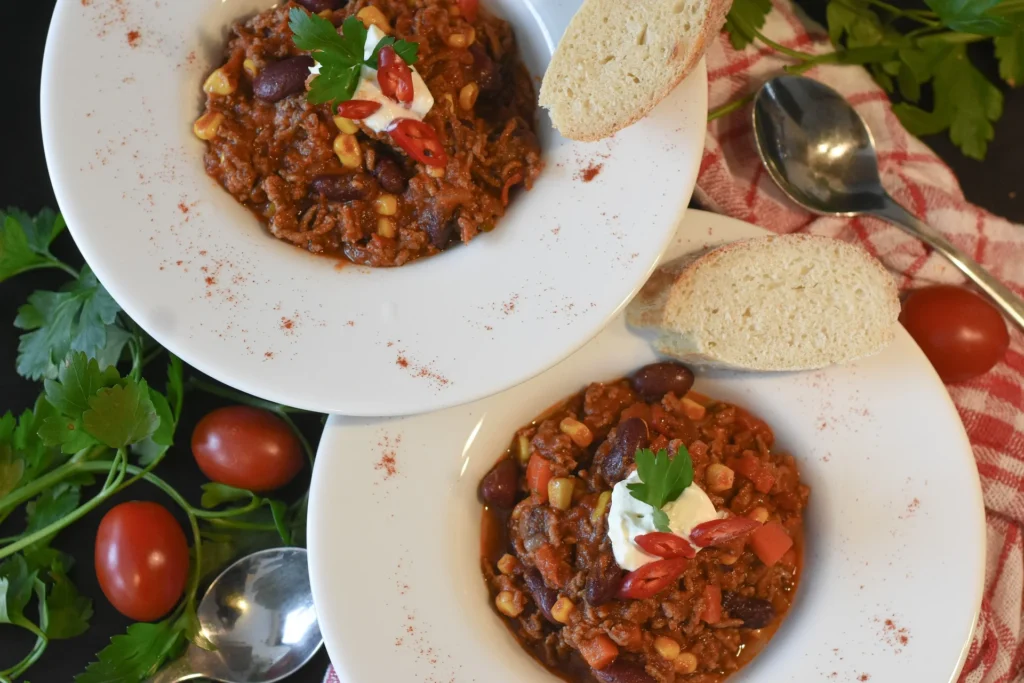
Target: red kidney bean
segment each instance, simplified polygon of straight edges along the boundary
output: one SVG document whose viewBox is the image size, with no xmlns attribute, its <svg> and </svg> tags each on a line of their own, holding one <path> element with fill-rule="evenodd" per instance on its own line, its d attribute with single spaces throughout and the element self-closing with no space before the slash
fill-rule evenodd
<svg viewBox="0 0 1024 683">
<path fill-rule="evenodd" d="M 649 442 L 649 429 L 647 424 L 642 418 L 632 417 L 619 424 L 616 431 L 612 447 L 608 454 L 600 464 L 600 472 L 610 484 L 614 484 L 626 477 L 630 468 L 635 461 L 635 454 L 638 449 L 646 447 Z"/>
<path fill-rule="evenodd" d="M 298 3 L 313 13 L 318 13 L 327 10 L 336 10 L 348 4 L 348 0 L 294 0 Z"/>
<path fill-rule="evenodd" d="M 758 629 L 763 628 L 770 624 L 776 615 L 771 602 L 760 598 L 746 597 L 736 593 L 727 591 L 722 594 L 722 606 L 732 618 L 743 620 L 743 628 Z"/>
<path fill-rule="evenodd" d="M 610 553 L 604 552 L 599 555 L 589 572 L 585 584 L 585 598 L 590 605 L 596 607 L 607 603 L 614 599 L 621 585 L 622 571 Z"/>
<path fill-rule="evenodd" d="M 540 574 L 536 569 L 530 569 L 524 575 L 525 583 L 532 594 L 535 602 L 548 621 L 558 626 L 562 625 L 554 619 L 551 613 L 551 608 L 557 600 L 557 592 L 548 588 Z"/>
<path fill-rule="evenodd" d="M 694 382 L 694 376 L 691 370 L 680 364 L 672 362 L 662 362 L 645 366 L 635 373 L 630 380 L 635 391 L 648 401 L 660 400 L 667 393 L 671 392 L 681 397 L 690 390 Z"/>
<path fill-rule="evenodd" d="M 310 74 L 308 69 L 316 63 L 312 57 L 302 55 L 287 58 L 268 65 L 256 76 L 253 82 L 253 89 L 256 97 L 269 102 L 276 102 L 290 95 L 302 92 L 305 87 L 305 83 Z"/>
<path fill-rule="evenodd" d="M 519 469 L 518 465 L 510 459 L 506 458 L 498 462 L 483 479 L 480 486 L 479 495 L 486 504 L 505 509 L 512 509 L 515 505 L 518 491 Z"/>
<path fill-rule="evenodd" d="M 421 217 L 421 226 L 427 233 L 431 240 L 431 242 L 437 249 L 442 250 L 446 249 L 454 239 L 457 226 L 457 221 L 455 217 L 444 218 L 440 217 L 432 210 L 426 210 Z"/>
<path fill-rule="evenodd" d="M 476 72 L 476 81 L 481 91 L 486 92 L 492 92 L 500 90 L 502 85 L 502 79 L 499 67 L 488 54 L 485 48 L 479 42 L 475 42 L 468 48 L 474 59 L 474 68 Z"/>
<path fill-rule="evenodd" d="M 591 670 L 594 676 L 603 683 L 656 683 L 654 678 L 647 674 L 642 663 L 617 660 L 606 668 L 599 670 Z"/>
<path fill-rule="evenodd" d="M 329 174 L 316 176 L 310 182 L 312 189 L 334 201 L 344 202 L 368 198 L 374 188 L 374 180 L 364 173 L 349 173 L 347 174 Z"/>
<path fill-rule="evenodd" d="M 408 181 L 400 164 L 390 157 L 383 154 L 379 154 L 373 172 L 381 186 L 387 191 L 393 194 L 401 194 L 405 191 Z"/>
</svg>

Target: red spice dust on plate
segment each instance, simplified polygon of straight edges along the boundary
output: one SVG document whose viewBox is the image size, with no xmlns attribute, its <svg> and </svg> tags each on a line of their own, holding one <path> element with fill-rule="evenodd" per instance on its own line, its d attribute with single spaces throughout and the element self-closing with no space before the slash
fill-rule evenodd
<svg viewBox="0 0 1024 683">
<path fill-rule="evenodd" d="M 592 164 L 579 172 L 575 177 L 579 180 L 589 183 L 600 173 L 604 165 L 600 163 Z"/>
</svg>

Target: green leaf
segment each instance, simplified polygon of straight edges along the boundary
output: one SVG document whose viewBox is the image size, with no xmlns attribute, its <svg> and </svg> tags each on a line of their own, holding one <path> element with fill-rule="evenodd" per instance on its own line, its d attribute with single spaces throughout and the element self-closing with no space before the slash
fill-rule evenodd
<svg viewBox="0 0 1024 683">
<path fill-rule="evenodd" d="M 98 358 L 101 369 L 116 362 L 130 336 L 117 322 L 117 313 L 121 310 L 86 266 L 78 279 L 59 291 L 38 291 L 29 296 L 28 303 L 19 308 L 15 326 L 27 332 L 21 336 L 17 366 L 18 373 L 29 379 L 54 378 L 58 376 L 58 366 L 72 350 L 84 352 L 89 358 Z"/>
<path fill-rule="evenodd" d="M 173 443 L 174 434 L 176 429 L 176 422 L 167 399 L 164 395 L 149 387 L 149 396 L 159 420 L 157 428 L 151 436 L 133 445 L 132 450 L 138 457 L 138 463 L 144 466 L 148 465 L 166 452 Z"/>
<path fill-rule="evenodd" d="M 385 36 L 375 46 L 370 58 L 363 62 L 368 66 L 374 69 L 378 69 L 379 52 L 386 46 L 391 45 L 398 56 L 409 65 L 415 64 L 418 60 L 418 43 L 406 41 L 389 36 Z"/>
<path fill-rule="evenodd" d="M 729 34 L 730 42 L 735 49 L 740 50 L 746 47 L 755 37 L 755 30 L 760 30 L 764 26 L 766 18 L 772 7 L 770 0 L 734 0 L 728 15 L 725 27 Z"/>
<path fill-rule="evenodd" d="M 149 395 L 148 386 L 144 379 L 138 382 L 127 380 L 122 384 L 100 390 L 89 402 L 89 408 L 83 415 L 83 425 L 86 431 L 102 443 L 112 448 L 121 448 L 143 440 L 152 435 L 158 427 L 160 419 Z"/>
<path fill-rule="evenodd" d="M 226 503 L 242 500 L 253 500 L 254 494 L 250 491 L 215 482 L 210 482 L 202 485 L 203 494 L 201 500 L 201 506 L 207 509 L 211 509 Z"/>
<path fill-rule="evenodd" d="M 916 77 L 913 71 L 903 62 L 897 75 L 897 84 L 901 94 L 904 99 L 911 102 L 916 102 L 919 100 L 921 91 L 920 86 L 920 82 Z"/>
<path fill-rule="evenodd" d="M 666 450 L 662 449 L 655 453 L 648 449 L 639 449 L 636 454 L 637 473 L 641 481 L 627 486 L 633 497 L 652 506 L 656 510 L 660 510 L 666 503 L 676 500 L 693 481 L 693 469 L 691 459 L 685 447 L 681 446 L 675 457 L 670 459 Z M 656 523 L 661 516 L 655 515 Z"/>
<path fill-rule="evenodd" d="M 93 614 L 92 601 L 78 593 L 77 589 L 67 576 L 62 566 L 58 563 L 48 572 L 53 584 L 47 604 L 49 620 L 49 624 L 45 631 L 50 639 L 66 639 L 75 637 L 86 632 L 89 626 L 89 620 Z"/>
<path fill-rule="evenodd" d="M 50 254 L 49 248 L 52 241 L 65 227 L 63 218 L 46 208 L 34 218 L 17 209 L 9 208 L 6 212 L 0 211 L 0 282 L 25 271 L 44 266 L 57 264 L 57 260 Z"/>
<path fill-rule="evenodd" d="M 350 100 L 357 86 L 360 74 L 360 66 L 354 66 L 338 69 L 322 66 L 321 74 L 312 81 L 306 99 L 313 104 L 321 104 L 329 102 L 340 102 Z"/>
<path fill-rule="evenodd" d="M 78 419 L 88 407 L 88 402 L 101 388 L 113 386 L 121 379 L 116 368 L 110 367 L 101 370 L 98 362 L 79 351 L 71 353 L 60 365 L 57 380 L 47 379 L 44 383 L 46 397 L 50 404 L 66 416 Z"/>
<path fill-rule="evenodd" d="M 293 42 L 299 49 L 315 53 L 322 52 L 335 53 L 348 57 L 352 63 L 360 63 L 363 58 L 363 51 L 367 30 L 360 20 L 352 16 L 348 17 L 342 25 L 343 34 L 339 34 L 331 22 L 317 15 L 294 6 L 289 13 L 289 27 L 293 35 Z M 313 54 L 315 60 L 318 55 Z"/>
<path fill-rule="evenodd" d="M 81 418 L 73 419 L 60 416 L 50 416 L 41 425 L 38 433 L 40 437 L 47 446 L 59 446 L 62 453 L 70 455 L 90 446 L 96 445 L 100 442 L 85 430 Z"/>
<path fill-rule="evenodd" d="M 12 445 L 14 418 L 9 412 L 0 419 L 0 500 L 18 486 L 25 472 L 25 461 L 14 449 Z M 3 433 L 6 425 L 10 425 L 11 434 L 5 438 Z"/>
<path fill-rule="evenodd" d="M 184 395 L 183 376 L 183 369 L 181 360 L 173 354 L 170 354 L 167 371 L 167 379 L 165 391 L 169 404 L 171 405 L 175 423 L 179 420 Z"/>
<path fill-rule="evenodd" d="M 1000 77 L 1011 86 L 1015 87 L 1024 80 L 1024 30 L 1017 28 L 1008 36 L 999 36 L 994 39 L 995 53 L 999 61 L 999 67 Z"/>
<path fill-rule="evenodd" d="M 652 517 L 655 528 L 659 531 L 667 533 L 671 533 L 671 529 L 669 523 L 669 519 L 666 513 L 661 508 L 653 508 Z"/>
<path fill-rule="evenodd" d="M 66 482 L 61 482 L 46 490 L 35 499 L 26 505 L 27 521 L 26 533 L 31 533 L 40 530 L 65 517 L 75 510 L 78 506 L 80 501 L 80 487 Z"/>
<path fill-rule="evenodd" d="M 989 10 L 999 4 L 1001 0 L 925 0 L 926 4 L 939 15 L 940 20 L 953 30 L 981 35 L 1009 35 L 1013 29 L 1013 25 L 1004 18 L 989 14 Z"/>
<path fill-rule="evenodd" d="M 83 673 L 75 677 L 75 683 L 110 683 L 124 681 L 141 681 L 151 676 L 186 642 L 183 624 L 167 620 L 157 623 L 136 623 L 129 626 L 126 633 L 112 638 L 110 644 L 97 654 L 97 660 L 90 664 Z"/>
<path fill-rule="evenodd" d="M 37 571 L 30 571 L 25 559 L 19 554 L 15 554 L 0 565 L 0 623 L 18 624 L 24 620 L 23 611 L 31 598 Z"/>
<path fill-rule="evenodd" d="M 267 503 L 271 511 L 274 524 L 282 541 L 286 545 L 292 545 L 292 540 L 290 530 L 287 520 L 287 506 L 284 502 L 277 500 L 268 500 Z"/>
</svg>

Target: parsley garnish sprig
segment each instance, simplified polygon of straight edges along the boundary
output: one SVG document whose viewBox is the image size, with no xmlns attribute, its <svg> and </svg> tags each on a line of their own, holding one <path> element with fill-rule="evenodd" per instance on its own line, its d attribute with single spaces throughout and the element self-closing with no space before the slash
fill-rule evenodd
<svg viewBox="0 0 1024 683">
<path fill-rule="evenodd" d="M 741 49 L 755 40 L 794 61 L 785 71 L 800 74 L 819 64 L 863 65 L 886 92 L 899 97 L 892 110 L 913 135 L 929 135 L 948 130 L 949 138 L 968 158 L 983 159 L 994 136 L 993 123 L 1003 115 L 1003 94 L 972 62 L 966 49 L 969 44 L 988 43 L 998 59 L 1000 77 L 1012 87 L 1024 82 L 1024 3 L 1019 0 L 925 0 L 922 8 L 902 8 L 881 0 L 829 0 L 826 13 L 828 32 L 835 51 L 812 55 L 776 43 L 761 32 L 772 6 L 769 0 L 734 0 L 725 25 L 734 48 Z M 726 115 L 750 102 L 754 93 L 710 111 L 709 120 Z M 930 99 L 931 109 L 922 106 Z"/>
<path fill-rule="evenodd" d="M 668 515 L 661 509 L 666 503 L 676 500 L 693 481 L 694 476 L 692 462 L 687 449 L 681 445 L 674 458 L 670 459 L 666 450 L 662 449 L 656 453 L 649 449 L 639 449 L 635 456 L 640 482 L 628 484 L 627 487 L 633 497 L 653 507 L 654 526 L 661 532 L 670 532 Z"/>
<path fill-rule="evenodd" d="M 314 104 L 347 101 L 351 98 L 358 84 L 362 65 L 377 69 L 380 50 L 390 45 L 409 66 L 417 62 L 418 44 L 386 36 L 377 43 L 369 59 L 364 59 L 364 47 L 367 35 L 367 29 L 360 20 L 352 16 L 347 17 L 342 25 L 342 33 L 338 34 L 332 22 L 296 7 L 289 11 L 289 26 L 293 34 L 293 42 L 299 49 L 309 51 L 314 59 L 320 66 L 320 72 L 312 81 L 307 97 L 308 101 Z"/>
</svg>

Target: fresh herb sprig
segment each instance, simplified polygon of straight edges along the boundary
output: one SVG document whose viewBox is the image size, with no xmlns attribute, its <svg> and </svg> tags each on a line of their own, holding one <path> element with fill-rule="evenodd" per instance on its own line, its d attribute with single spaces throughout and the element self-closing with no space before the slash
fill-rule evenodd
<svg viewBox="0 0 1024 683">
<path fill-rule="evenodd" d="M 296 7 L 291 9 L 289 15 L 289 26 L 293 34 L 293 42 L 299 49 L 309 51 L 320 67 L 320 72 L 312 81 L 307 97 L 308 101 L 314 104 L 348 101 L 357 87 L 362 65 L 377 69 L 379 51 L 389 44 L 408 65 L 416 64 L 419 44 L 386 36 L 377 43 L 369 59 L 364 59 L 364 47 L 368 31 L 359 19 L 349 15 L 342 25 L 342 34 L 338 33 L 330 21 Z"/>
<path fill-rule="evenodd" d="M 291 414 L 299 411 L 260 400 L 189 374 L 186 366 L 146 336 L 118 306 L 87 267 L 79 271 L 53 256 L 49 246 L 65 227 L 62 218 L 50 210 L 33 217 L 13 208 L 0 213 L 0 281 L 35 268 L 56 268 L 70 275 L 70 281 L 57 291 L 36 291 L 18 311 L 16 326 L 22 329 L 16 370 L 27 379 L 43 380 L 42 392 L 33 407 L 16 416 L 9 412 L 0 416 L 0 525 L 18 532 L 0 539 L 0 624 L 11 624 L 33 634 L 36 643 L 15 663 L 0 671 L 0 683 L 18 681 L 44 654 L 50 641 L 77 637 L 88 630 L 93 612 L 92 599 L 79 593 L 71 578 L 76 560 L 51 544 L 64 529 L 142 480 L 164 492 L 185 513 L 192 536 L 190 579 L 183 599 L 167 618 L 157 623 L 136 623 L 114 639 L 76 679 L 75 683 L 141 682 L 191 642 L 210 647 L 199 631 L 196 607 L 200 585 L 240 554 L 275 545 L 304 543 L 307 493 L 292 503 L 213 483 L 205 484 L 198 507 L 155 472 L 172 449 L 187 393 L 199 392 L 273 411 L 295 429 Z M 148 369 L 166 353 L 166 370 L 148 374 Z M 313 449 L 296 428 L 311 461 Z"/>
<path fill-rule="evenodd" d="M 694 472 L 691 459 L 686 448 L 680 445 L 675 457 L 670 459 L 666 449 L 661 449 L 656 453 L 649 449 L 639 449 L 635 456 L 640 482 L 628 484 L 627 488 L 633 497 L 653 507 L 654 526 L 661 532 L 670 532 L 668 515 L 661 509 L 666 503 L 676 500 L 693 481 Z"/>
<path fill-rule="evenodd" d="M 1003 115 L 1003 93 L 970 62 L 966 46 L 975 43 L 990 43 L 999 62 L 1000 77 L 1012 87 L 1024 80 L 1024 0 L 925 0 L 921 8 L 901 8 L 881 0 L 829 0 L 826 11 L 829 36 L 835 51 L 812 55 L 780 45 L 760 32 L 771 9 L 769 0 L 734 0 L 725 25 L 734 48 L 741 49 L 755 40 L 794 61 L 784 70 L 799 74 L 819 64 L 863 65 L 887 93 L 900 96 L 892 109 L 910 133 L 921 136 L 947 131 L 954 144 L 969 158 L 983 159 L 994 136 L 993 123 Z M 714 119 L 741 108 L 753 98 L 753 93 L 710 111 L 709 119 Z M 921 106 L 930 97 L 931 109 Z"/>
</svg>

